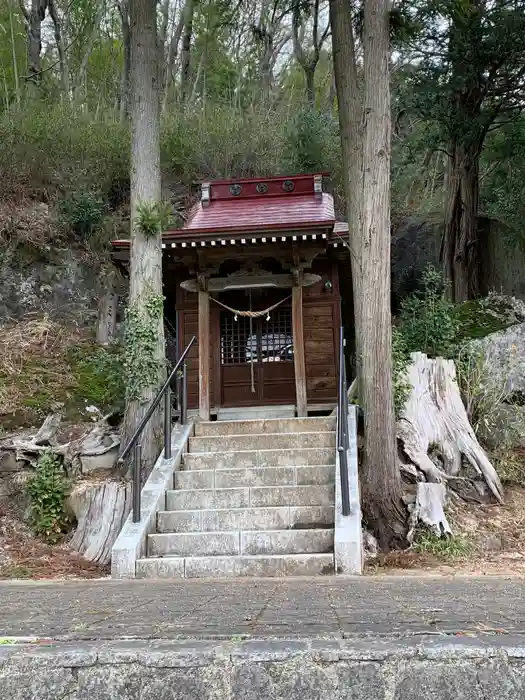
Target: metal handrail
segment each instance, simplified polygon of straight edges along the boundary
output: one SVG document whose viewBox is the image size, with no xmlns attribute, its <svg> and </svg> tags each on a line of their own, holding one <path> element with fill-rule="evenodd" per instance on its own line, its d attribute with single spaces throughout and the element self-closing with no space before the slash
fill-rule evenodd
<svg viewBox="0 0 525 700">
<path fill-rule="evenodd" d="M 132 465 L 133 479 L 133 508 L 132 518 L 134 523 L 140 522 L 141 498 L 141 446 L 139 438 L 164 395 L 165 400 L 164 421 L 164 459 L 171 459 L 171 440 L 172 418 L 171 391 L 171 383 L 182 364 L 182 376 L 178 377 L 178 386 L 177 390 L 180 413 L 180 424 L 185 425 L 187 417 L 187 371 L 185 359 L 197 337 L 193 336 L 170 373 L 168 377 L 152 401 L 147 411 L 120 455 L 119 462 L 122 463 L 133 448 L 133 461 Z"/>
<path fill-rule="evenodd" d="M 344 328 L 340 327 L 339 352 L 339 371 L 338 394 L 337 425 L 337 450 L 339 454 L 342 512 L 343 516 L 349 516 L 351 511 L 350 506 L 348 463 L 349 435 L 348 434 L 348 399 L 346 373 Z"/>
</svg>

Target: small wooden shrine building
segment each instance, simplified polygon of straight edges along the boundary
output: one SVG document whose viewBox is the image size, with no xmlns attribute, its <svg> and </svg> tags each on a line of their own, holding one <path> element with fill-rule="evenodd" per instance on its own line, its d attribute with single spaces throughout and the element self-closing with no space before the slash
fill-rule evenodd
<svg viewBox="0 0 525 700">
<path fill-rule="evenodd" d="M 297 417 L 332 408 L 337 398 L 338 341 L 341 317 L 340 268 L 349 269 L 349 256 L 342 243 L 347 224 L 336 224 L 333 197 L 323 190 L 323 176 L 319 174 L 208 182 L 202 184 L 200 201 L 195 205 L 182 229 L 166 231 L 162 237 L 165 316 L 176 331 L 177 352 L 181 353 L 194 334 L 198 339 L 188 358 L 188 408 L 197 409 L 201 419 L 208 420 L 222 409 L 263 406 L 294 406 Z M 113 241 L 114 257 L 125 263 L 129 255 L 129 241 Z"/>
</svg>

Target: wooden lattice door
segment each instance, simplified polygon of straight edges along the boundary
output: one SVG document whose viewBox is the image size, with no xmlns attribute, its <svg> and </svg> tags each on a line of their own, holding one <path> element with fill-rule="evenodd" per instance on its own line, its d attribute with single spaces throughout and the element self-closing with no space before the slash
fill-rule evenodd
<svg viewBox="0 0 525 700">
<path fill-rule="evenodd" d="M 222 402 L 224 406 L 277 404 L 294 404 L 295 398 L 293 344 L 291 310 L 290 306 L 282 305 L 267 315 L 252 319 L 221 309 L 220 330 L 220 357 L 222 385 Z"/>
</svg>

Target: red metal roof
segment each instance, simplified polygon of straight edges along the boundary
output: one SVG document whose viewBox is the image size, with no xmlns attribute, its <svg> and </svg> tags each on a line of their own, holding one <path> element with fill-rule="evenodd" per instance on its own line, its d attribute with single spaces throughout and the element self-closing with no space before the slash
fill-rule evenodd
<svg viewBox="0 0 525 700">
<path fill-rule="evenodd" d="M 182 230 L 165 232 L 178 237 L 198 233 L 214 233 L 238 231 L 273 230 L 284 230 L 312 228 L 332 228 L 335 221 L 334 205 L 332 196 L 324 192 L 319 199 L 313 193 L 291 196 L 273 196 L 257 199 L 248 198 L 236 200 L 228 199 L 212 201 L 206 208 L 200 202 L 195 206 Z"/>
</svg>

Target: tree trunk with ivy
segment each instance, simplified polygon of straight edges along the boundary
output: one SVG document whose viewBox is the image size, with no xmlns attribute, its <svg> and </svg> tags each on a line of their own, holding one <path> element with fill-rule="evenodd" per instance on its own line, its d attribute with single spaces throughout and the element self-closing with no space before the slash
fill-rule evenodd
<svg viewBox="0 0 525 700">
<path fill-rule="evenodd" d="M 129 304 L 126 321 L 126 357 L 127 395 L 122 444 L 124 446 L 143 416 L 165 376 L 165 352 L 163 319 L 161 222 L 156 214 L 160 205 L 161 193 L 158 75 L 158 56 L 156 36 L 156 0 L 129 0 L 131 52 L 130 89 L 131 153 L 131 239 Z M 162 440 L 162 417 L 160 409 L 152 417 L 142 435 L 143 476 L 148 472 L 158 456 Z"/>
</svg>

